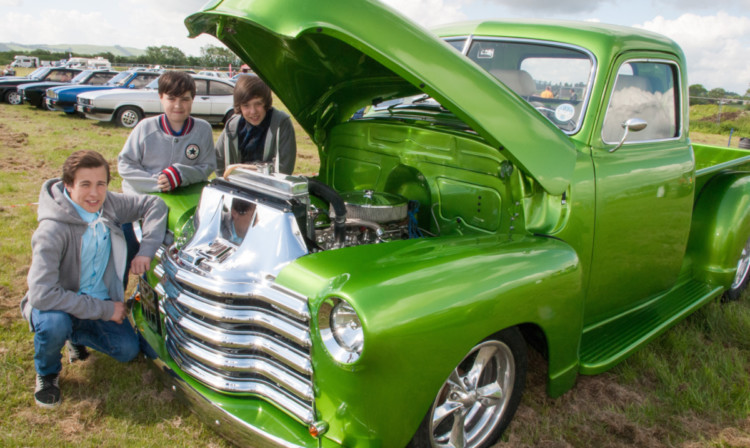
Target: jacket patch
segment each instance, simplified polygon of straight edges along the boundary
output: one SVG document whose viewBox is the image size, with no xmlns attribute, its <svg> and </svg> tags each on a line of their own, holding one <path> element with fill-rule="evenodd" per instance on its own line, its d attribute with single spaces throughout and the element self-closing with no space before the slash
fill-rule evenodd
<svg viewBox="0 0 750 448">
<path fill-rule="evenodd" d="M 193 160 L 194 160 L 198 157 L 200 153 L 200 149 L 198 145 L 194 144 L 188 145 L 185 151 L 185 155 L 188 159 Z"/>
</svg>

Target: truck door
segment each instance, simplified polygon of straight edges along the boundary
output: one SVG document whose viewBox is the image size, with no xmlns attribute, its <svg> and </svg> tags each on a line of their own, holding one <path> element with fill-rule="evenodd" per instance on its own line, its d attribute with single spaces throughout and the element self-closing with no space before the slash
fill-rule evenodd
<svg viewBox="0 0 750 448">
<path fill-rule="evenodd" d="M 694 183 L 694 160 L 687 136 L 686 107 L 683 103 L 682 86 L 685 82 L 675 61 L 663 57 L 655 59 L 653 54 L 622 56 L 608 82 L 608 95 L 596 129 L 601 129 L 600 135 L 592 137 L 592 151 L 596 180 L 594 248 L 584 324 L 589 324 L 631 308 L 652 296 L 673 286 L 681 269 L 690 228 Z M 622 123 L 631 118 L 646 120 L 647 127 L 639 132 L 629 132 L 624 144 L 615 150 L 624 134 Z"/>
</svg>

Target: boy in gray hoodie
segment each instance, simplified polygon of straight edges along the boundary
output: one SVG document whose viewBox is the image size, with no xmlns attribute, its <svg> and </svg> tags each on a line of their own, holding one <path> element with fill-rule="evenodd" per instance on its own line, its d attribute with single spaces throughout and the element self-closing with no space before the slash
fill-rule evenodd
<svg viewBox="0 0 750 448">
<path fill-rule="evenodd" d="M 148 195 L 126 195 L 107 191 L 110 175 L 108 162 L 98 152 L 85 150 L 73 153 L 64 163 L 62 179 L 52 179 L 44 183 L 40 195 L 38 211 L 39 225 L 32 238 L 32 260 L 27 279 L 29 289 L 21 304 L 21 310 L 34 332 L 36 382 L 35 401 L 41 407 L 54 407 L 61 401 L 59 385 L 62 346 L 67 345 L 70 362 L 88 357 L 86 345 L 123 362 L 133 359 L 139 353 L 139 339 L 126 317 L 123 282 L 126 259 L 126 246 L 121 227 L 122 223 L 143 219 L 143 236 L 138 254 L 133 260 L 130 273 L 139 276 L 148 269 L 152 258 L 163 241 L 166 225 L 167 207 L 160 198 Z"/>
</svg>

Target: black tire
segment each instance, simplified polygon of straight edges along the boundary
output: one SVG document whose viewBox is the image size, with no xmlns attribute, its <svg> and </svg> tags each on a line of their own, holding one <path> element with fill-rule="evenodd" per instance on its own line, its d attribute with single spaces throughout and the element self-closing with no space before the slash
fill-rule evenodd
<svg viewBox="0 0 750 448">
<path fill-rule="evenodd" d="M 127 106 L 118 110 L 115 117 L 115 123 L 120 126 L 128 128 L 132 128 L 136 126 L 143 118 L 143 113 L 136 107 Z"/>
<path fill-rule="evenodd" d="M 15 105 L 19 105 L 22 103 L 22 99 L 20 95 L 15 89 L 10 89 L 12 90 L 8 90 L 5 94 L 4 99 L 8 104 Z"/>
<path fill-rule="evenodd" d="M 413 448 L 460 447 L 478 448 L 491 446 L 498 440 L 512 419 L 519 405 L 525 384 L 527 365 L 526 343 L 517 328 L 510 328 L 497 333 L 474 346 L 445 381 L 437 393 L 434 401 L 409 445 Z"/>
<path fill-rule="evenodd" d="M 743 248 L 737 263 L 737 271 L 734 279 L 728 290 L 724 293 L 723 300 L 726 301 L 735 301 L 740 299 L 750 280 L 750 237 Z"/>
</svg>

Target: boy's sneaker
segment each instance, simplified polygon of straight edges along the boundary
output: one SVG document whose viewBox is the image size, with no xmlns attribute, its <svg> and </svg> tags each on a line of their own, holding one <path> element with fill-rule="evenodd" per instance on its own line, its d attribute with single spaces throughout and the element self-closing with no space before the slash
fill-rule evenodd
<svg viewBox="0 0 750 448">
<path fill-rule="evenodd" d="M 59 374 L 52 374 L 44 376 L 37 374 L 36 377 L 36 386 L 34 396 L 37 405 L 44 408 L 55 408 L 61 401 L 61 395 L 59 385 Z"/>
<path fill-rule="evenodd" d="M 89 353 L 87 349 L 84 345 L 78 345 L 74 344 L 70 341 L 66 341 L 66 346 L 68 354 L 69 362 L 73 363 L 77 361 L 84 361 L 89 357 Z"/>
</svg>

